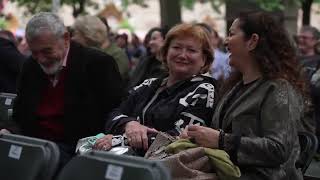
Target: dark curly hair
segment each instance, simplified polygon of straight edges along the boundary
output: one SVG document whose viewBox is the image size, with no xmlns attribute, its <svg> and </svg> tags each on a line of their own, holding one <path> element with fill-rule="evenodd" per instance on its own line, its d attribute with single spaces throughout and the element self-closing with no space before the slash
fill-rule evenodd
<svg viewBox="0 0 320 180">
<path fill-rule="evenodd" d="M 300 91 L 304 95 L 308 94 L 304 75 L 302 75 L 302 68 L 297 59 L 296 52 L 292 42 L 289 38 L 288 34 L 284 28 L 271 14 L 262 11 L 256 12 L 258 11 L 252 12 L 245 12 L 241 13 L 238 17 L 240 24 L 240 29 L 244 32 L 245 38 L 249 39 L 253 34 L 259 34 L 259 40 L 255 49 L 251 52 L 253 56 L 257 61 L 260 69 L 264 77 L 268 79 L 275 79 L 282 78 L 287 80 L 296 90 Z"/>
</svg>

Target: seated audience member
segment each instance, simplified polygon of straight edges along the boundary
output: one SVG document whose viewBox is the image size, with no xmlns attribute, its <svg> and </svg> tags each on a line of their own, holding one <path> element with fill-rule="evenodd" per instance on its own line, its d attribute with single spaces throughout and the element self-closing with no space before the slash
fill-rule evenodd
<svg viewBox="0 0 320 180">
<path fill-rule="evenodd" d="M 134 58 L 135 59 L 139 59 L 145 56 L 146 54 L 146 49 L 141 42 L 138 36 L 134 33 L 132 33 L 132 39 L 130 44 L 129 49 L 132 59 Z"/>
<path fill-rule="evenodd" d="M 315 74 L 316 77 L 316 73 L 320 66 L 320 52 L 316 50 L 319 45 L 320 41 L 320 32 L 315 27 L 309 26 L 303 26 L 296 37 L 298 49 L 300 54 L 299 59 L 300 64 L 302 64 L 304 72 L 306 73 L 308 81 L 310 85 L 311 99 L 309 111 L 307 113 L 309 119 L 315 119 L 316 125 L 313 127 L 316 127 L 316 134 L 320 141 L 320 108 L 319 91 L 319 87 L 317 87 L 312 79 Z"/>
<path fill-rule="evenodd" d="M 206 29 L 210 35 L 210 39 L 214 49 L 214 61 L 212 65 L 211 70 L 212 77 L 219 81 L 223 81 L 223 80 L 227 79 L 231 71 L 231 68 L 229 64 L 229 60 L 228 55 L 219 48 L 222 44 L 222 41 L 217 31 L 212 28 L 207 24 L 203 23 L 198 23 L 196 24 Z"/>
<path fill-rule="evenodd" d="M 303 66 L 304 70 L 306 73 L 309 80 L 311 79 L 311 77 L 316 71 L 319 67 L 320 63 L 320 56 L 319 52 L 316 51 L 316 48 L 319 42 L 320 38 L 320 32 L 315 27 L 309 26 L 303 26 L 296 37 L 297 44 L 299 52 L 299 58 L 298 56 L 299 61 Z"/>
<path fill-rule="evenodd" d="M 105 123 L 104 116 L 120 104 L 123 89 L 120 74 L 117 69 L 116 64 L 112 57 L 94 49 L 84 47 L 77 43 L 70 41 L 70 37 L 63 23 L 58 16 L 52 13 L 43 12 L 33 16 L 26 26 L 26 39 L 30 48 L 32 55 L 23 65 L 21 76 L 18 86 L 17 96 L 14 103 L 13 114 L 13 121 L 16 124 L 10 124 L 0 128 L 2 132 L 20 133 L 24 135 L 50 140 L 57 143 L 61 152 L 60 161 L 61 165 L 65 164 L 71 157 L 74 153 L 77 140 L 102 131 Z"/>
<path fill-rule="evenodd" d="M 241 14 L 233 23 L 229 31 L 229 35 L 226 39 L 225 43 L 230 54 L 230 65 L 240 72 L 239 81 L 218 103 L 212 121 L 211 128 L 191 125 L 182 133 L 181 137 L 193 139 L 200 146 L 224 150 L 229 154 L 232 161 L 239 166 L 242 175 L 240 179 L 250 179 L 254 180 L 259 179 L 272 180 L 289 179 L 291 180 L 302 179 L 301 171 L 294 166 L 299 156 L 300 149 L 298 135 L 298 130 L 303 130 L 301 123 L 303 119 L 304 104 L 303 97 L 306 87 L 300 73 L 301 69 L 298 64 L 295 54 L 295 50 L 288 37 L 282 25 L 277 22 L 272 16 L 262 12 L 249 12 Z"/>
<path fill-rule="evenodd" d="M 16 84 L 22 65 L 26 58 L 23 54 L 20 53 L 17 47 L 17 41 L 12 33 L 9 31 L 1 30 L 3 31 L 0 31 L 0 64 L 0 92 L 11 93 L 16 93 Z"/>
<path fill-rule="evenodd" d="M 154 78 L 148 79 L 138 86 L 134 87 L 127 99 L 121 103 L 119 108 L 110 114 L 110 123 L 106 125 L 106 132 L 110 134 L 96 141 L 94 148 L 99 149 L 107 150 L 111 148 L 111 142 L 112 134 L 126 134 L 130 146 L 137 149 L 142 148 L 146 150 L 149 146 L 147 137 L 148 133 L 155 133 L 158 131 L 166 132 L 174 136 L 179 135 L 182 130 L 186 125 L 190 124 L 209 125 L 212 117 L 216 99 L 215 84 L 214 79 L 209 75 L 208 71 L 213 60 L 212 47 L 207 33 L 201 27 L 189 24 L 181 24 L 172 28 L 168 33 L 161 50 L 161 58 L 169 73 L 168 77 L 162 78 Z"/>
<path fill-rule="evenodd" d="M 128 47 L 128 35 L 125 33 L 121 33 L 123 34 L 117 34 L 115 37 L 115 42 L 117 46 L 125 51 L 126 55 L 127 55 L 129 60 L 131 61 L 131 58 Z"/>
<path fill-rule="evenodd" d="M 81 16 L 77 18 L 73 26 L 73 35 L 72 40 L 73 40 L 85 46 L 97 48 L 101 50 L 114 58 L 117 63 L 122 79 L 126 80 L 128 79 L 129 65 L 129 61 L 127 56 L 124 50 L 120 48 L 114 43 L 109 39 L 109 30 L 104 22 L 99 18 L 95 16 L 85 15 L 87 16 Z"/>
<path fill-rule="evenodd" d="M 159 28 L 155 27 L 157 28 L 153 28 L 147 33 L 150 34 L 150 39 L 148 42 L 148 47 L 147 47 L 149 52 L 147 56 L 143 57 L 138 63 L 132 73 L 129 83 L 129 89 L 134 87 L 142 83 L 145 79 L 154 78 L 159 78 L 167 76 L 167 74 L 165 70 L 162 65 L 162 63 L 159 57 L 160 51 L 161 46 L 163 45 L 167 30 L 163 28 Z"/>
<path fill-rule="evenodd" d="M 214 62 L 211 68 L 212 68 L 212 75 L 215 79 L 219 80 L 220 79 L 224 80 L 227 79 L 231 71 L 231 67 L 229 65 L 229 61 L 228 54 L 219 49 L 219 42 L 222 41 L 217 31 L 213 29 L 212 30 L 212 42 L 214 46 Z"/>
</svg>

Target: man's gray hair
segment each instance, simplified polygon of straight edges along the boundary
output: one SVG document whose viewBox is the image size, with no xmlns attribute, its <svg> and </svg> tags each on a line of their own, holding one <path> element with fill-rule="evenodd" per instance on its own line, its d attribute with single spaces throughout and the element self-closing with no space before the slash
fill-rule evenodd
<svg viewBox="0 0 320 180">
<path fill-rule="evenodd" d="M 319 40 L 320 38 L 320 33 L 318 29 L 312 26 L 306 26 L 308 25 L 304 26 L 301 28 L 302 33 L 304 31 L 306 31 L 311 32 L 313 36 L 316 40 Z"/>
<path fill-rule="evenodd" d="M 63 36 L 66 30 L 65 26 L 64 26 L 63 22 L 56 14 L 48 12 L 42 12 L 33 16 L 28 23 L 26 27 L 26 36 L 27 40 L 32 40 L 35 36 L 39 35 L 43 30 L 48 31 L 50 32 L 58 38 Z"/>
</svg>

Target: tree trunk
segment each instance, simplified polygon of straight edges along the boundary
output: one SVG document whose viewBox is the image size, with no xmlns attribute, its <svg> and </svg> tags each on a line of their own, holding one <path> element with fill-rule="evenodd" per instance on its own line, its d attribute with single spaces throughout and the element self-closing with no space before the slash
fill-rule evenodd
<svg viewBox="0 0 320 180">
<path fill-rule="evenodd" d="M 84 10 L 86 0 L 79 0 L 77 5 L 76 1 L 74 2 L 73 7 L 73 16 L 76 17 L 85 11 Z"/>
<path fill-rule="evenodd" d="M 51 12 L 55 13 L 59 13 L 58 12 L 60 8 L 60 4 L 61 4 L 60 0 L 52 0 L 52 3 Z"/>
<path fill-rule="evenodd" d="M 180 0 L 159 0 L 160 4 L 161 25 L 161 27 L 171 28 L 173 26 L 181 22 L 181 11 Z"/>
<path fill-rule="evenodd" d="M 311 6 L 313 2 L 313 0 L 300 0 L 302 4 L 302 9 L 303 13 L 302 22 L 303 25 L 310 25 L 310 20 Z"/>
<path fill-rule="evenodd" d="M 227 23 L 226 30 L 226 34 L 228 34 L 229 29 L 233 22 L 235 18 L 237 18 L 240 13 L 241 12 L 250 11 L 261 10 L 258 5 L 255 1 L 251 1 L 235 0 L 226 0 L 226 25 Z"/>
<path fill-rule="evenodd" d="M 254 1 L 234 0 L 226 0 L 226 19 L 227 27 L 226 31 L 228 34 L 228 31 L 234 19 L 238 16 L 240 12 L 251 11 L 263 11 L 263 9 L 259 6 L 258 1 Z M 272 11 L 272 15 L 282 24 L 284 24 L 286 19 L 285 20 L 285 15 L 284 11 L 278 10 L 274 10 L 276 11 Z M 295 28 L 293 27 L 292 31 L 291 29 L 290 31 L 295 32 Z M 283 2 L 287 2 L 287 0 L 283 0 Z M 289 7 L 287 6 L 286 6 L 287 8 Z"/>
<path fill-rule="evenodd" d="M 284 7 L 287 7 L 283 10 L 284 20 L 284 25 L 290 36 L 290 37 L 294 37 L 295 34 L 296 36 L 298 26 L 297 25 L 298 9 L 299 11 L 300 6 L 299 6 L 294 3 L 292 3 L 292 0 L 283 0 L 282 4 L 283 2 Z"/>
</svg>

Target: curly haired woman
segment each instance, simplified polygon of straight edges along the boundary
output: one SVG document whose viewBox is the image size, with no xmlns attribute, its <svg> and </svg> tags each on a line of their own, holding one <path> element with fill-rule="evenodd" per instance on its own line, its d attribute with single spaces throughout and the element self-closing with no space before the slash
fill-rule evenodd
<svg viewBox="0 0 320 180">
<path fill-rule="evenodd" d="M 199 145 L 216 149 L 224 149 L 230 156 L 232 161 L 239 166 L 242 174 L 241 179 L 260 179 L 271 180 L 289 179 L 291 180 L 302 179 L 301 172 L 294 166 L 299 156 L 300 147 L 297 133 L 301 126 L 301 122 L 303 122 L 305 85 L 301 77 L 301 71 L 297 62 L 294 49 L 282 25 L 276 22 L 274 18 L 263 12 L 250 12 L 241 14 L 233 23 L 229 31 L 229 34 L 225 42 L 230 54 L 230 65 L 239 72 L 239 80 L 235 86 L 225 95 L 217 105 L 211 126 L 212 128 L 190 125 L 181 137 L 192 138 Z"/>
</svg>

